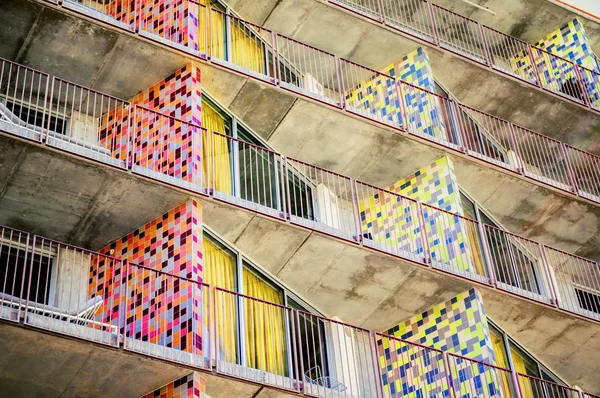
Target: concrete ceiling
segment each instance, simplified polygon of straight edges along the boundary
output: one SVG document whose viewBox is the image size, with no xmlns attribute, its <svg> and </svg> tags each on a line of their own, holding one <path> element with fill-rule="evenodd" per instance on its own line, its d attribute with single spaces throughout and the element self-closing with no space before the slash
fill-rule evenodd
<svg viewBox="0 0 600 398">
<path fill-rule="evenodd" d="M 435 0 L 434 3 L 477 21 L 505 33 L 533 44 L 550 33 L 576 18 L 582 22 L 585 28 L 591 48 L 598 54 L 600 50 L 600 23 L 594 20 L 575 13 L 548 0 L 470 0 L 471 2 L 491 10 L 494 14 L 468 4 L 460 0 Z"/>
<path fill-rule="evenodd" d="M 475 286 L 472 282 L 339 240 L 215 200 L 197 196 L 203 208 L 203 222 L 234 245 L 309 303 L 330 317 L 337 316 L 349 323 L 381 331 Z M 29 230 L 44 236 L 97 250 L 192 197 L 172 187 L 149 181 L 134 175 L 36 145 L 1 135 L 0 146 L 0 184 L 3 195 L 0 199 L 0 224 Z M 555 350 L 532 343 L 528 348 L 560 375 L 569 375 L 568 380 L 592 391 L 600 391 L 600 386 L 590 372 L 600 370 L 600 365 L 588 351 L 595 347 L 589 340 L 600 336 L 600 323 L 583 320 L 549 307 L 516 298 L 512 307 L 502 304 L 512 302 L 509 295 L 480 286 L 486 293 L 486 312 L 502 327 L 515 334 L 526 333 L 525 337 L 537 336 L 538 342 L 556 340 L 567 334 L 572 341 L 568 357 L 563 356 L 565 347 L 557 342 Z M 572 327 L 586 328 L 580 339 L 569 333 Z M 585 367 L 587 373 L 577 375 L 572 372 L 573 367 Z M 521 329 L 514 329 L 513 316 L 520 320 Z M 551 328 L 543 319 L 554 319 Z"/>
<path fill-rule="evenodd" d="M 51 334 L 0 321 L 0 350 L 3 354 L 0 358 L 0 397 L 77 398 L 86 397 L 109 398 L 138 398 L 182 377 L 191 373 L 193 369 L 122 350 Z M 289 398 L 295 395 L 219 376 L 209 372 L 203 372 L 199 375 L 205 379 L 206 394 L 212 398 L 228 398 L 233 396 L 243 398 Z"/>
<path fill-rule="evenodd" d="M 489 69 L 476 65 L 445 51 L 425 45 L 430 56 L 433 72 L 440 82 L 463 103 L 591 152 L 600 153 L 600 115 L 494 72 Z M 388 66 L 419 46 L 418 42 L 385 28 L 379 24 L 368 22 L 339 8 L 317 0 L 228 0 L 227 3 L 245 19 L 265 26 L 276 31 L 377 70 Z M 546 0 L 527 1 L 512 0 L 508 3 L 526 4 L 522 8 L 536 10 L 534 3 L 547 3 Z M 546 34 L 556 28 L 553 24 Z M 462 1 L 447 0 L 456 4 Z"/>
<path fill-rule="evenodd" d="M 460 185 L 511 231 L 585 257 L 600 259 L 600 208 L 485 165 L 388 129 L 373 125 L 362 119 L 301 99 L 284 91 L 215 67 L 211 64 L 200 63 L 203 89 L 241 118 L 279 152 L 384 188 L 447 153 L 454 159 Z M 33 1 L 17 2 L 9 0 L 0 21 L 5 28 L 0 31 L 0 55 L 112 95 L 128 99 L 192 60 L 176 52 L 125 33 L 106 29 L 96 24 Z M 323 11 L 329 14 L 339 12 L 327 6 Z M 311 10 L 312 0 L 300 0 Z"/>
</svg>

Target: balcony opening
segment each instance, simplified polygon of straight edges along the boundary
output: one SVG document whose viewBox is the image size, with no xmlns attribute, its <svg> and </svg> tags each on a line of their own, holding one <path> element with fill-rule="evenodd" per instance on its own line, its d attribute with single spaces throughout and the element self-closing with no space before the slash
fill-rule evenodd
<svg viewBox="0 0 600 398">
<path fill-rule="evenodd" d="M 584 95 L 578 81 L 574 76 L 561 84 L 560 88 L 560 92 L 561 92 L 569 97 L 576 99 L 580 102 L 584 102 Z"/>
<path fill-rule="evenodd" d="M 600 314 L 600 295 L 584 290 L 575 287 L 575 291 L 579 305 L 583 309 L 596 313 Z"/>
<path fill-rule="evenodd" d="M 50 288 L 53 276 L 52 269 L 52 265 L 53 261 L 51 257 L 38 254 L 34 254 L 33 261 L 31 261 L 31 256 L 27 254 L 26 250 L 17 247 L 13 247 L 9 244 L 3 244 L 0 248 L 0 260 L 3 270 L 0 274 L 0 290 L 3 302 L 16 303 L 15 299 L 21 299 L 42 304 L 49 304 L 51 295 Z"/>
</svg>

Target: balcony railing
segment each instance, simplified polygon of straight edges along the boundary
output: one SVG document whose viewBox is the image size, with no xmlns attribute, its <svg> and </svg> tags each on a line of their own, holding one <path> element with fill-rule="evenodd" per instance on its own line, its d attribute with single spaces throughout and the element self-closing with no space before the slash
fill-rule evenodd
<svg viewBox="0 0 600 398">
<path fill-rule="evenodd" d="M 547 52 L 519 39 L 506 34 L 426 0 L 394 0 L 390 1 L 340 0 L 326 0 L 331 4 L 362 16 L 407 35 L 489 68 L 596 111 L 600 110 L 599 83 L 600 74 L 574 62 Z"/>
<path fill-rule="evenodd" d="M 597 397 L 571 388 L 487 363 L 341 322 L 217 287 L 174 274 L 38 236 L 0 226 L 0 246 L 4 272 L 0 279 L 0 318 L 40 329 L 155 358 L 201 371 L 211 371 L 224 376 L 311 397 L 402 397 L 408 395 L 439 397 L 458 396 L 497 398 L 552 398 L 556 397 L 591 398 Z"/>
<path fill-rule="evenodd" d="M 526 178 L 600 204 L 600 173 L 597 168 L 590 169 L 584 166 L 598 161 L 596 156 L 473 108 L 327 52 L 191 0 L 177 1 L 145 2 L 143 7 L 136 7 L 137 0 L 119 0 L 103 6 L 88 0 L 64 0 L 62 6 L 87 15 L 191 55 L 203 62 L 207 62 L 381 124 L 521 175 Z M 475 22 L 424 0 L 373 1 L 361 0 L 330 0 L 330 2 L 370 16 L 374 13 L 389 26 L 433 43 L 474 61 L 484 64 L 600 113 L 600 74 Z M 0 110 L 3 106 L 2 96 L 18 97 L 38 103 L 47 93 L 42 90 L 31 90 L 35 84 L 22 81 L 30 76 L 14 76 L 17 71 L 8 61 L 2 61 L 2 79 L 7 79 L 0 96 Z M 40 85 L 49 77 L 38 73 L 36 77 Z M 577 156 L 570 160 L 566 153 L 578 150 Z M 22 74 L 30 70 L 20 67 Z M 23 91 L 14 91 L 19 84 Z M 584 172 L 584 179 L 578 178 Z"/>
<path fill-rule="evenodd" d="M 462 216 L 280 154 L 271 150 L 205 129 L 197 125 L 66 82 L 9 62 L 4 60 L 4 70 L 10 70 L 6 76 L 20 75 L 19 79 L 8 78 L 2 87 L 2 131 L 63 151 L 140 175 L 196 194 L 239 207 L 419 264 L 589 318 L 600 321 L 600 266 L 594 261 L 578 257 Z M 570 148 L 563 154 L 555 141 L 532 133 L 532 141 L 517 140 L 516 154 L 496 152 L 494 157 L 539 179 L 560 178 L 565 186 L 570 180 L 593 187 L 593 179 L 598 170 L 589 160 L 598 161 L 597 157 L 581 158 L 582 152 Z M 455 136 L 457 145 L 484 146 L 478 125 L 494 126 L 496 140 L 511 140 L 505 136 L 510 129 L 496 119 L 483 120 L 468 108 L 455 108 L 448 112 L 458 115 L 456 125 L 463 125 L 458 116 L 470 112 L 475 115 L 468 136 Z M 425 121 L 411 117 L 412 125 L 428 125 L 432 129 L 449 134 L 453 127 L 434 123 L 438 117 L 430 115 Z M 571 161 L 577 162 L 574 171 L 569 165 Z"/>
<path fill-rule="evenodd" d="M 600 204 L 597 169 L 579 171 L 577 167 L 598 161 L 595 155 L 579 150 L 576 159 L 569 161 L 566 154 L 575 149 L 553 139 L 394 78 L 270 30 L 197 3 L 193 0 L 177 1 L 147 2 L 139 8 L 135 0 L 121 0 L 102 6 L 87 0 L 65 0 L 63 6 L 189 54 L 204 62 L 208 62 L 382 124 L 513 172 L 519 173 L 524 177 Z M 497 31 L 424 0 L 371 1 L 355 0 L 329 0 L 333 3 L 382 21 L 389 26 L 436 44 L 455 53 L 527 82 L 600 113 L 600 74 Z M 3 61 L 3 73 L 16 77 L 10 65 Z M 9 92 L 18 82 L 9 80 L 5 95 L 16 95 Z M 585 182 L 577 178 L 580 172 L 586 172 Z M 48 77 L 39 75 L 40 82 Z"/>
</svg>

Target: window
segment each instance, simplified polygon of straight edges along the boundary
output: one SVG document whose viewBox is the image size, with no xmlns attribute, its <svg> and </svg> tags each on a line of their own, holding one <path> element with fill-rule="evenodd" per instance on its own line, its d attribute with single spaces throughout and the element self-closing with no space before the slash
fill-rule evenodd
<svg viewBox="0 0 600 398">
<path fill-rule="evenodd" d="M 461 190 L 460 195 L 464 213 L 469 217 L 495 228 L 484 228 L 486 236 L 486 241 L 489 247 L 489 252 L 494 268 L 497 280 L 502 283 L 528 291 L 537 294 L 543 294 L 542 282 L 539 278 L 537 265 L 538 261 L 535 255 L 523 244 L 516 238 L 511 235 L 502 232 L 504 229 L 497 223 L 480 207 L 463 192 Z"/>
<path fill-rule="evenodd" d="M 217 290 L 216 302 L 217 342 L 219 359 L 284 376 L 289 376 L 293 371 L 290 342 L 290 312 L 283 307 L 294 303 L 294 307 L 306 312 L 306 307 L 299 305 L 297 300 L 289 298 L 284 288 L 258 271 L 256 267 L 240 253 L 230 248 L 208 230 L 204 228 L 204 282 L 212 286 L 216 286 L 228 291 Z M 209 324 L 205 324 L 208 330 Z"/>
<path fill-rule="evenodd" d="M 326 344 L 325 325 L 318 317 L 300 312 L 298 318 L 298 334 L 296 351 L 300 356 L 298 365 L 294 364 L 294 373 L 301 381 L 310 381 L 324 386 L 323 381 L 329 377 L 328 357 L 327 353 Z M 302 307 L 293 300 L 289 300 L 288 304 L 293 308 L 300 311 L 305 311 Z M 300 375 L 301 371 L 304 374 Z"/>
<path fill-rule="evenodd" d="M 600 295 L 584 290 L 575 287 L 575 291 L 579 305 L 583 309 L 596 313 L 600 313 Z"/>
<path fill-rule="evenodd" d="M 257 140 L 242 126 L 238 124 L 237 129 L 237 135 L 240 140 L 245 141 L 239 143 L 238 153 L 239 159 L 239 187 L 241 198 L 265 206 L 272 208 L 281 208 L 278 189 L 279 173 L 279 166 L 273 153 L 269 151 L 260 149 L 263 145 Z"/>
<path fill-rule="evenodd" d="M 272 209 L 281 209 L 288 204 L 283 204 L 283 196 L 280 191 L 288 188 L 290 192 L 290 213 L 295 216 L 311 220 L 315 220 L 313 194 L 314 184 L 293 167 L 289 167 L 286 181 L 287 187 L 281 187 L 281 166 L 278 159 L 254 133 L 212 100 L 207 94 L 203 93 L 202 123 L 204 128 L 243 141 L 239 142 L 218 135 L 214 136 L 215 144 L 215 180 L 214 185 L 216 190 L 222 193 L 230 195 L 239 195 L 241 198 Z M 205 137 L 203 141 L 204 146 L 203 169 L 207 186 L 212 186 L 212 155 L 208 149 L 210 144 Z M 237 165 L 239 165 L 239 173 L 235 173 Z M 263 151 L 259 148 L 268 149 Z"/>
<path fill-rule="evenodd" d="M 52 275 L 52 265 L 53 261 L 50 257 L 38 254 L 34 254 L 33 263 L 30 255 L 26 257 L 26 251 L 18 247 L 12 247 L 8 244 L 0 246 L 0 264 L 2 264 L 0 275 L 0 292 L 11 296 L 25 299 L 42 304 L 50 304 L 50 282 Z"/>
</svg>

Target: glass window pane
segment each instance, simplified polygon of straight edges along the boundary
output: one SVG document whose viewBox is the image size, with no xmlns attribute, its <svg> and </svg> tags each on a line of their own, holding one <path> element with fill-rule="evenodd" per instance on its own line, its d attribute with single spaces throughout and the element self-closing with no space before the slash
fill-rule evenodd
<svg viewBox="0 0 600 398">
<path fill-rule="evenodd" d="M 531 357 L 518 348 L 514 343 L 510 342 L 510 351 L 514 366 L 514 370 L 519 373 L 535 377 L 539 377 L 539 370 L 537 362 Z"/>
<path fill-rule="evenodd" d="M 474 220 L 477 220 L 475 206 L 475 204 L 461 192 L 460 191 L 460 196 L 463 209 L 464 213 L 465 216 Z"/>
</svg>

